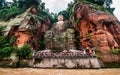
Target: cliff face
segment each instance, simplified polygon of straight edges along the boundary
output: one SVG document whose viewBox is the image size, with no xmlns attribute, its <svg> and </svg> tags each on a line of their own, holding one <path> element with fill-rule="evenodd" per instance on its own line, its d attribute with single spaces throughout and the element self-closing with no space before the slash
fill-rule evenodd
<svg viewBox="0 0 120 75">
<path fill-rule="evenodd" d="M 80 38 L 80 42 L 81 46 L 85 48 L 88 47 L 95 47 L 100 50 L 101 54 L 103 54 L 103 59 L 110 58 L 111 58 L 111 56 L 105 57 L 108 55 L 112 55 L 109 52 L 110 49 L 114 50 L 116 48 L 120 48 L 120 24 L 116 17 L 115 17 L 109 13 L 104 13 L 106 12 L 96 10 L 94 7 L 88 4 L 80 4 L 82 5 L 77 5 L 74 9 L 75 13 L 76 11 L 74 18 L 73 25 L 79 33 Z M 108 61 L 110 61 L 109 59 Z"/>
<path fill-rule="evenodd" d="M 120 57 L 117 55 L 112 55 L 114 54 L 110 53 L 110 50 L 113 50 L 117 48 L 120 48 L 120 24 L 116 17 L 107 12 L 104 12 L 95 8 L 95 6 L 87 4 L 77 4 L 74 8 L 75 14 L 71 19 L 73 25 L 76 31 L 74 31 L 79 33 L 75 35 L 78 35 L 79 37 L 79 41 L 77 40 L 78 45 L 77 43 L 78 48 L 82 48 L 81 47 L 85 48 L 89 47 L 92 48 L 96 48 L 101 53 L 98 53 L 101 57 L 104 60 L 102 61 L 111 62 L 116 61 L 120 61 Z M 39 11 L 40 11 L 38 6 L 34 6 L 32 7 L 25 11 L 27 12 L 17 16 L 9 21 L 5 23 L 1 22 L 0 25 L 2 24 L 4 26 L 3 24 L 7 25 L 6 26 L 6 29 L 3 31 L 5 31 L 5 35 L 11 36 L 15 36 L 16 38 L 16 43 L 15 41 L 14 45 L 20 47 L 24 45 L 24 44 L 28 44 L 30 45 L 32 49 L 38 49 L 40 45 L 39 45 L 38 41 L 42 38 L 43 35 L 41 34 L 51 27 L 51 22 L 48 16 L 45 16 L 45 21 L 40 20 L 38 16 L 41 16 L 39 15 Z M 57 43 L 56 45 L 58 45 Z"/>
<path fill-rule="evenodd" d="M 41 16 L 39 15 L 39 11 L 40 11 L 38 6 L 34 6 L 32 7 L 27 10 L 22 14 L 17 16 L 13 19 L 12 19 L 9 21 L 8 22 L 6 26 L 5 33 L 5 35 L 7 35 L 9 39 L 10 36 L 14 36 L 16 37 L 16 41 L 15 41 L 14 45 L 18 47 L 22 47 L 24 44 L 28 44 L 30 45 L 32 49 L 38 49 L 40 45 L 39 46 L 38 42 L 42 36 L 42 34 L 45 30 L 49 28 L 49 26 L 51 23 L 51 22 L 48 16 L 45 17 L 45 21 L 41 21 L 38 16 Z"/>
</svg>

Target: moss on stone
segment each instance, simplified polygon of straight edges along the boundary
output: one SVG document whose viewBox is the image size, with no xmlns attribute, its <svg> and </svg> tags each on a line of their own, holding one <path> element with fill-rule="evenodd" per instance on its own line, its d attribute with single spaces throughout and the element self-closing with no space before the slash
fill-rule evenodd
<svg viewBox="0 0 120 75">
<path fill-rule="evenodd" d="M 120 61 L 119 63 L 117 62 L 106 62 L 108 63 L 104 63 L 106 69 L 107 68 L 120 68 Z"/>
</svg>

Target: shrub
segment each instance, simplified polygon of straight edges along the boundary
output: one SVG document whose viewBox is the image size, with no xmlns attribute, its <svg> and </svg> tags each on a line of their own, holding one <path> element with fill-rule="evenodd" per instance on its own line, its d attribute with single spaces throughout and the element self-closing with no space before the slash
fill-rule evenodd
<svg viewBox="0 0 120 75">
<path fill-rule="evenodd" d="M 120 68 L 120 63 L 118 62 L 104 62 L 105 68 Z"/>
<path fill-rule="evenodd" d="M 10 8 L 8 7 L 0 10 L 0 19 L 5 20 L 9 20 L 11 18 L 15 17 L 15 16 L 20 14 L 21 12 L 21 10 L 16 6 L 14 6 Z"/>
<path fill-rule="evenodd" d="M 10 57 L 11 54 L 14 49 L 12 46 L 13 42 L 14 44 L 15 38 L 13 35 L 10 39 L 11 40 L 7 40 L 6 36 L 0 36 L 0 59 L 2 59 Z"/>
<path fill-rule="evenodd" d="M 5 29 L 5 26 L 0 26 L 0 36 L 4 35 L 3 34 L 3 30 Z"/>
<path fill-rule="evenodd" d="M 2 59 L 10 57 L 11 54 L 13 50 L 13 47 L 3 47 L 5 48 L 1 48 L 0 51 L 0 59 Z"/>
<path fill-rule="evenodd" d="M 115 49 L 110 51 L 114 54 L 120 54 L 120 49 Z"/>
<path fill-rule="evenodd" d="M 9 41 L 9 44 L 12 45 L 13 45 L 13 44 L 16 40 L 15 36 L 12 36 Z"/>
<path fill-rule="evenodd" d="M 26 57 L 24 58 L 28 59 L 32 57 L 32 52 L 29 46 L 30 45 L 25 44 L 24 46 L 18 49 L 17 54 L 17 55 L 21 57 Z"/>
<path fill-rule="evenodd" d="M 4 48 L 3 47 L 7 46 L 8 42 L 7 44 L 6 37 L 4 36 L 0 36 L 0 48 Z"/>
</svg>

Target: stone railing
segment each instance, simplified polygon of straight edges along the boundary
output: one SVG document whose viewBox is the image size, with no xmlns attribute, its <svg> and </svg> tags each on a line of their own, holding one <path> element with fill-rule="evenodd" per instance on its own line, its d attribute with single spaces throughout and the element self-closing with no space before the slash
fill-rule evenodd
<svg viewBox="0 0 120 75">
<path fill-rule="evenodd" d="M 47 52 L 38 51 L 34 53 L 33 58 L 81 58 L 79 57 L 84 58 L 88 58 L 95 57 L 95 54 L 85 54 L 84 51 L 72 52 L 67 51 L 69 52 L 61 52 L 59 53 Z"/>
</svg>

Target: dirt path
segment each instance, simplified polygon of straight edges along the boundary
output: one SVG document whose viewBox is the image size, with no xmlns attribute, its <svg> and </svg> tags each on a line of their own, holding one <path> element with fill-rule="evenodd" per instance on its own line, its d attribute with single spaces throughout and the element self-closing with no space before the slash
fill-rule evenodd
<svg viewBox="0 0 120 75">
<path fill-rule="evenodd" d="M 0 68 L 0 75 L 120 75 L 120 68 L 118 69 L 38 69 L 34 68 L 36 69 L 30 68 L 20 68 L 16 69 L 4 68 Z"/>
</svg>

